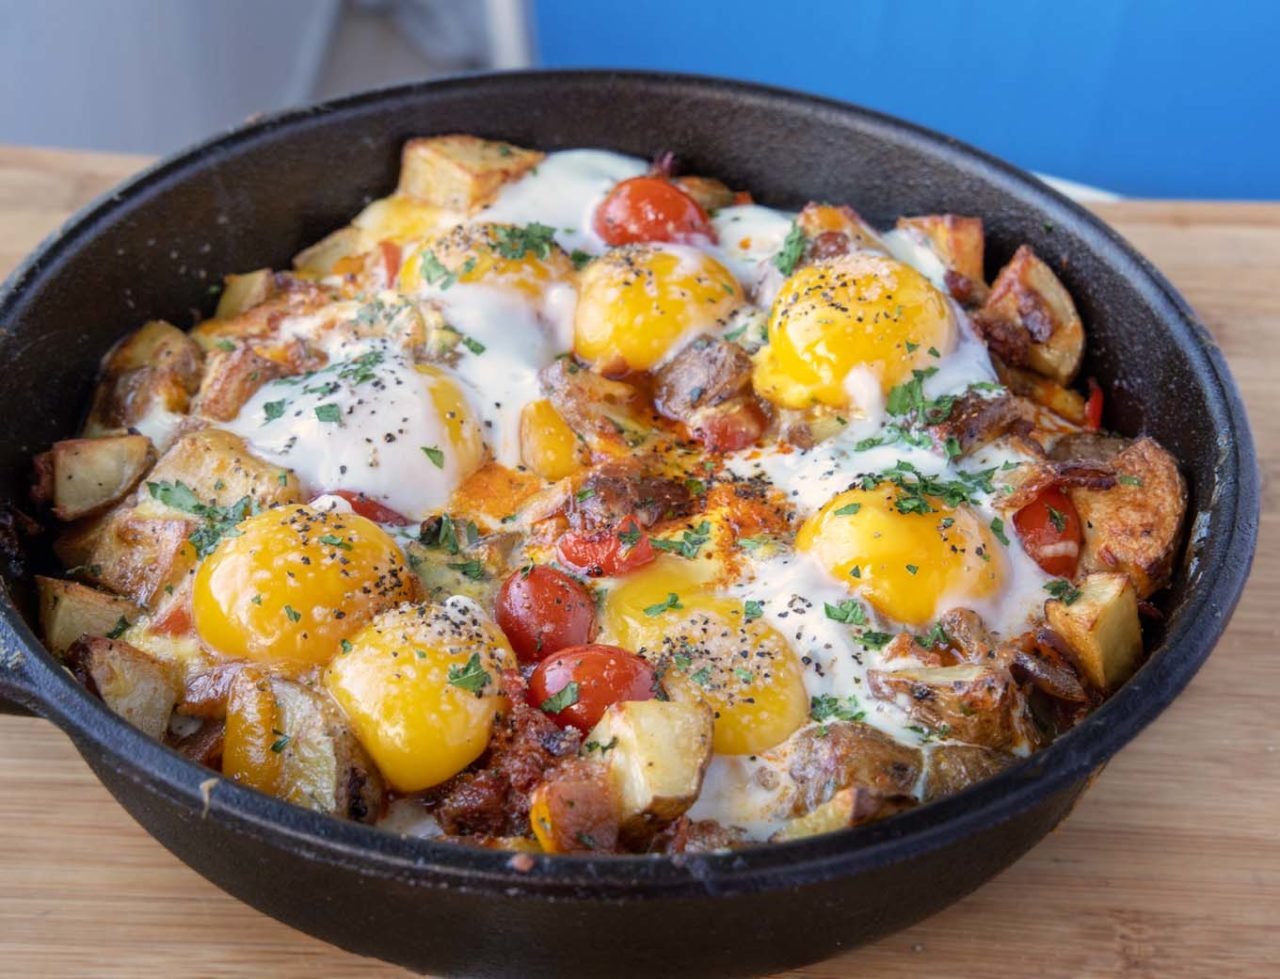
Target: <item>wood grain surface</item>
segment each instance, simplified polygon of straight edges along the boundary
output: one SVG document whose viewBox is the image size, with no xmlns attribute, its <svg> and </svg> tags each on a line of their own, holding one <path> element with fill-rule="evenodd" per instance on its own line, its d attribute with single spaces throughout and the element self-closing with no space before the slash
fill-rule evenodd
<svg viewBox="0 0 1280 979">
<path fill-rule="evenodd" d="M 1110 765 L 1067 822 L 1015 866 L 968 898 L 927 921 L 873 945 L 793 974 L 808 977 L 958 977 L 962 976 L 1133 977 L 1280 976 L 1280 651 L 1273 614 L 1280 620 L 1280 541 L 1275 484 L 1280 438 L 1280 205 L 1127 202 L 1098 206 L 1096 210 L 1160 267 L 1198 310 L 1224 349 L 1247 401 L 1264 471 L 1262 541 L 1249 587 L 1224 640 L 1184 696 Z M 336 950 L 240 905 L 186 868 L 134 824 L 99 785 L 59 730 L 38 719 L 0 717 L 0 972 L 6 975 L 223 976 L 372 976 L 400 974 L 398 970 Z M 78 207 L 143 164 L 140 158 L 0 148 L 0 272 L 5 272 Z"/>
</svg>

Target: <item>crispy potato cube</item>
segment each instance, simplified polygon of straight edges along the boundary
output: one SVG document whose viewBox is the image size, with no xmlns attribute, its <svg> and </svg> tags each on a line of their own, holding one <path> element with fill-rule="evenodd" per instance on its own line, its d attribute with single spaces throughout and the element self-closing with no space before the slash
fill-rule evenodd
<svg viewBox="0 0 1280 979">
<path fill-rule="evenodd" d="M 599 752 L 618 799 L 621 833 L 632 839 L 644 839 L 683 814 L 696 799 L 712 752 L 713 714 L 705 704 L 692 702 L 654 700 L 618 703 L 609 708 L 583 744 Z"/>
<path fill-rule="evenodd" d="M 1068 493 L 1082 520 L 1085 538 L 1080 565 L 1084 571 L 1120 571 L 1133 581 L 1139 599 L 1145 599 L 1168 582 L 1177 553 L 1187 502 L 1186 485 L 1173 457 L 1151 438 L 1140 438 L 1110 460 L 1116 474 L 1116 485 L 1106 489 L 1071 488 Z"/>
<path fill-rule="evenodd" d="M 938 744 L 931 748 L 927 757 L 922 801 L 926 802 L 956 793 L 969 786 L 997 774 L 1015 760 L 1014 756 L 1002 751 L 978 745 L 958 744 Z"/>
<path fill-rule="evenodd" d="M 900 743 L 888 735 L 866 724 L 855 722 L 835 722 L 818 726 L 809 726 L 763 757 L 785 767 L 797 790 L 790 812 L 792 816 L 803 816 L 827 801 L 839 790 L 853 786 L 870 788 L 886 796 L 910 794 L 919 778 L 923 763 L 921 750 Z"/>
<path fill-rule="evenodd" d="M 260 356 L 249 346 L 237 345 L 232 351 L 215 351 L 208 359 L 208 364 L 192 409 L 194 413 L 218 421 L 229 421 L 235 418 L 244 404 L 266 383 L 281 375 L 282 371 L 279 365 Z"/>
<path fill-rule="evenodd" d="M 215 314 L 218 319 L 230 319 L 256 306 L 270 298 L 275 292 L 275 273 L 269 268 L 263 268 L 244 274 L 232 274 L 224 277 L 224 286 Z"/>
<path fill-rule="evenodd" d="M 1045 612 L 1049 626 L 1062 637 L 1075 661 L 1091 684 L 1105 692 L 1113 691 L 1134 672 L 1142 652 L 1142 637 L 1137 605 L 1137 592 L 1127 575 L 1119 573 L 1098 572 L 1086 575 L 1079 585 L 1079 596 L 1070 604 L 1054 598 L 1045 603 Z"/>
<path fill-rule="evenodd" d="M 181 683 L 175 666 L 157 660 L 128 643 L 101 637 L 87 637 L 74 643 L 67 653 L 66 661 L 73 674 L 89 689 L 98 695 L 109 709 L 152 738 L 160 739 L 166 732 L 172 711 L 181 691 Z"/>
<path fill-rule="evenodd" d="M 398 192 L 417 198 L 429 205 L 454 211 L 467 212 L 491 201 L 504 184 L 518 178 L 542 161 L 543 153 L 469 135 L 456 134 L 410 140 L 404 145 Z"/>
<path fill-rule="evenodd" d="M 187 540 L 196 527 L 194 520 L 144 517 L 127 508 L 114 510 L 99 533 L 94 536 L 92 547 L 76 569 L 78 574 L 113 591 L 126 596 L 145 608 L 149 607 L 163 589 L 175 586 L 195 561 L 195 551 Z"/>
<path fill-rule="evenodd" d="M 985 240 L 982 218 L 947 214 L 898 218 L 897 227 L 919 233 L 947 268 L 980 283 L 984 282 L 984 254 Z"/>
<path fill-rule="evenodd" d="M 722 182 L 714 178 L 701 176 L 677 176 L 671 181 L 696 202 L 704 211 L 713 212 L 735 204 L 735 193 Z"/>
<path fill-rule="evenodd" d="M 947 667 L 916 667 L 888 671 L 868 670 L 868 687 L 876 698 L 896 701 L 922 724 L 950 738 L 993 747 L 1004 747 L 1014 744 L 1021 729 L 1020 718 L 1021 705 L 1016 686 L 1007 673 L 979 665 L 963 664 Z"/>
<path fill-rule="evenodd" d="M 771 837 L 771 842 L 786 842 L 841 830 L 900 812 L 914 804 L 910 796 L 886 796 L 874 790 L 860 786 L 852 786 L 840 790 L 829 800 L 804 815 L 789 820 L 785 826 Z"/>
<path fill-rule="evenodd" d="M 36 580 L 39 597 L 39 617 L 46 646 L 56 655 L 61 656 L 82 636 L 104 637 L 136 621 L 142 613 L 139 607 L 127 599 L 68 580 L 37 576 Z"/>
<path fill-rule="evenodd" d="M 338 271 L 339 263 L 347 259 L 352 259 L 365 253 L 375 244 L 363 230 L 352 226 L 347 226 L 331 233 L 321 240 L 296 254 L 292 261 L 293 267 L 300 272 L 326 276 Z"/>
<path fill-rule="evenodd" d="M 1037 257 L 1029 246 L 1022 245 L 998 275 L 984 304 L 974 317 L 974 324 L 986 339 L 991 349 L 1012 366 L 1029 368 L 1064 385 L 1074 380 L 1083 355 L 1084 337 L 1083 326 L 1071 296 L 1049 267 Z"/>
<path fill-rule="evenodd" d="M 127 494 L 155 461 L 155 453 L 149 439 L 138 434 L 62 440 L 36 459 L 36 468 L 48 472 L 48 490 L 54 514 L 61 520 L 68 521 L 104 510 Z"/>
<path fill-rule="evenodd" d="M 415 197 L 398 193 L 372 202 L 351 221 L 352 225 L 364 232 L 372 241 L 392 241 L 400 244 L 432 237 L 457 223 L 462 216 L 431 205 Z"/>
<path fill-rule="evenodd" d="M 263 507 L 301 501 L 302 492 L 296 477 L 292 472 L 261 460 L 251 454 L 240 437 L 219 429 L 208 428 L 191 432 L 179 439 L 159 460 L 148 478 L 148 483 L 182 482 L 192 490 L 202 503 L 229 507 L 246 495 Z M 157 501 L 145 498 L 140 506 L 147 513 L 162 507 Z"/>
<path fill-rule="evenodd" d="M 202 359 L 200 348 L 186 333 L 166 321 L 154 320 L 146 323 L 140 328 L 117 343 L 108 354 L 104 363 L 104 376 L 118 376 L 139 368 L 148 368 L 172 372 L 189 391 L 193 391 L 199 379 Z"/>
<path fill-rule="evenodd" d="M 605 765 L 599 761 L 574 759 L 560 766 L 535 788 L 530 798 L 530 827 L 542 850 L 551 853 L 586 852 L 612 852 L 616 847 L 619 831 L 619 803 Z"/>
<path fill-rule="evenodd" d="M 809 203 L 802 210 L 795 221 L 811 244 L 807 250 L 810 258 L 820 258 L 843 254 L 854 249 L 868 249 L 887 253 L 887 249 L 877 233 L 861 217 L 854 209 L 846 205 L 834 205 Z"/>
<path fill-rule="evenodd" d="M 1028 370 L 1007 365 L 998 356 L 993 358 L 995 368 L 1000 381 L 1014 393 L 1035 402 L 1076 425 L 1084 425 L 1086 400 L 1077 392 L 1064 386 L 1051 378 Z"/>
<path fill-rule="evenodd" d="M 289 680 L 274 676 L 271 681 L 279 733 L 267 748 L 281 757 L 280 796 L 297 805 L 360 822 L 375 820 L 382 809 L 383 789 L 380 775 L 331 700 Z"/>
</svg>

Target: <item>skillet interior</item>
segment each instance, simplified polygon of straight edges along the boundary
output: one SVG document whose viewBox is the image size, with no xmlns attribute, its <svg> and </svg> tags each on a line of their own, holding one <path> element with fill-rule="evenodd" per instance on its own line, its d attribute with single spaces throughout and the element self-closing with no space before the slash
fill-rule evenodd
<svg viewBox="0 0 1280 979">
<path fill-rule="evenodd" d="M 224 273 L 286 263 L 294 251 L 338 226 L 395 182 L 400 144 L 410 136 L 462 130 L 546 149 L 597 145 L 646 157 L 673 148 L 688 171 L 712 173 L 774 205 L 798 206 L 811 198 L 850 202 L 875 224 L 889 224 L 899 214 L 945 210 L 982 215 L 987 226 L 989 275 L 1025 240 L 1054 265 L 1079 305 L 1090 338 L 1085 373 L 1097 376 L 1108 393 L 1108 425 L 1128 434 L 1151 433 L 1180 460 L 1188 477 L 1191 515 L 1200 514 L 1189 560 L 1166 599 L 1169 623 L 1148 664 L 1115 698 L 1051 748 L 984 785 L 893 820 L 806 842 L 687 860 L 539 858 L 530 872 L 513 871 L 504 854 L 414 842 L 335 822 L 222 782 L 206 805 L 199 786 L 209 776 L 116 720 L 56 669 L 7 602 L 2 610 L 15 635 L 2 637 L 8 659 L 21 658 L 18 680 L 0 673 L 0 687 L 62 724 L 115 794 L 161 841 L 221 885 L 276 916 L 347 946 L 423 968 L 531 975 L 572 964 L 634 971 L 756 971 L 811 959 L 915 920 L 966 892 L 1016 858 L 1064 815 L 1089 775 L 1168 703 L 1208 654 L 1244 582 L 1256 528 L 1256 471 L 1243 412 L 1213 343 L 1167 284 L 1109 231 L 1030 178 L 948 140 L 861 110 L 779 91 L 681 76 L 563 72 L 487 76 L 399 88 L 287 114 L 224 136 L 156 168 L 89 210 L 15 274 L 0 297 L 0 496 L 23 499 L 30 453 L 75 430 L 99 359 L 112 342 L 147 318 L 163 317 L 186 327 L 216 302 L 209 289 Z M 555 928 L 596 928 L 624 908 L 633 938 L 612 933 L 599 953 L 556 947 Z M 506 949 L 486 948 L 482 937 L 498 921 L 512 938 Z M 434 922 L 428 941 L 395 939 L 396 928 L 422 933 L 428 908 Z M 250 870 L 257 861 L 287 863 L 290 878 Z"/>
</svg>

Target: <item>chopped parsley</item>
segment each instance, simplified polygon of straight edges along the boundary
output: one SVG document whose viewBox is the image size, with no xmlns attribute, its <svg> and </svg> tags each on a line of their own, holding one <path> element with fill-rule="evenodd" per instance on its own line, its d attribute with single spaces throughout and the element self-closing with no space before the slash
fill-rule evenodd
<svg viewBox="0 0 1280 979">
<path fill-rule="evenodd" d="M 736 543 L 741 548 L 753 552 L 761 549 L 768 545 L 770 539 L 761 537 L 740 537 Z"/>
<path fill-rule="evenodd" d="M 685 608 L 679 601 L 679 596 L 675 593 L 668 593 L 667 597 L 664 601 L 648 606 L 643 609 L 645 615 L 651 617 L 655 617 L 664 613 L 670 610 L 677 610 Z"/>
<path fill-rule="evenodd" d="M 106 638 L 114 640 L 118 638 L 130 627 L 131 623 L 125 616 L 121 615 L 114 626 L 106 633 Z"/>
<path fill-rule="evenodd" d="M 1055 579 L 1045 584 L 1043 589 L 1055 599 L 1060 600 L 1063 604 L 1068 606 L 1074 604 L 1081 596 L 1083 592 L 1064 579 Z"/>
<path fill-rule="evenodd" d="M 447 565 L 450 569 L 458 572 L 472 580 L 481 581 L 486 579 L 487 575 L 483 563 L 475 559 L 462 562 L 450 563 Z"/>
<path fill-rule="evenodd" d="M 421 450 L 437 468 L 443 469 L 445 458 L 444 453 L 439 447 L 433 446 L 422 446 Z"/>
<path fill-rule="evenodd" d="M 581 270 L 593 259 L 592 255 L 580 249 L 574 249 L 570 255 L 570 259 L 576 269 Z"/>
<path fill-rule="evenodd" d="M 270 747 L 271 752 L 279 754 L 284 751 L 291 740 L 290 735 L 273 728 L 271 733 L 277 736 Z"/>
<path fill-rule="evenodd" d="M 743 614 L 745 621 L 750 621 L 762 617 L 763 613 L 763 602 L 756 600 L 748 600 L 744 602 Z"/>
<path fill-rule="evenodd" d="M 862 721 L 865 717 L 865 712 L 861 709 L 855 696 L 841 698 L 825 694 L 812 697 L 810 705 L 810 717 L 815 722 L 824 723 L 832 720 L 850 722 Z"/>
<path fill-rule="evenodd" d="M 1125 474 L 1117 475 L 1117 481 L 1122 484 L 1128 486 L 1139 487 L 1143 486 L 1143 481 L 1138 477 Z"/>
<path fill-rule="evenodd" d="M 832 512 L 837 516 L 850 516 L 855 515 L 861 510 L 861 504 L 854 502 L 841 507 Z"/>
<path fill-rule="evenodd" d="M 285 604 L 283 610 L 286 616 L 291 622 L 296 623 L 300 621 L 301 617 L 301 613 L 296 610 L 289 604 Z"/>
<path fill-rule="evenodd" d="M 701 686 L 706 686 L 712 681 L 712 674 L 709 667 L 704 667 L 689 676 L 691 680 Z"/>
<path fill-rule="evenodd" d="M 602 744 L 594 740 L 586 742 L 582 748 L 583 753 L 588 755 L 594 751 L 602 755 L 618 746 L 618 739 L 615 735 L 608 743 Z"/>
<path fill-rule="evenodd" d="M 439 284 L 442 290 L 447 290 L 456 282 L 457 276 L 442 263 L 432 250 L 425 249 L 421 252 L 420 273 L 422 278 L 429 285 Z"/>
<path fill-rule="evenodd" d="M 892 640 L 893 636 L 889 633 L 868 630 L 858 635 L 858 641 L 863 645 L 869 648 L 878 649 L 882 647 Z"/>
<path fill-rule="evenodd" d="M 236 345 L 232 340 L 223 338 L 215 341 L 215 345 L 218 350 L 226 352 L 232 352 L 236 349 Z"/>
<path fill-rule="evenodd" d="M 914 637 L 915 643 L 922 648 L 928 649 L 937 648 L 944 648 L 950 644 L 950 638 L 941 623 L 935 623 L 932 629 L 923 636 L 918 635 Z"/>
<path fill-rule="evenodd" d="M 909 563 L 905 565 L 905 569 L 913 576 L 917 574 L 919 569 L 917 565 L 911 564 Z"/>
<path fill-rule="evenodd" d="M 998 541 L 1003 545 L 1007 546 L 1011 543 L 1005 531 L 1003 520 L 999 517 L 994 517 L 991 521 L 990 526 Z M 1064 528 L 1060 527 L 1057 529 L 1061 530 Z"/>
<path fill-rule="evenodd" d="M 202 503 L 191 488 L 181 481 L 171 482 L 147 482 L 148 491 L 153 498 L 165 505 L 201 518 L 204 523 L 187 537 L 201 559 L 209 555 L 223 537 L 239 535 L 236 526 L 248 517 L 259 513 L 259 508 L 249 495 L 244 496 L 229 506 Z"/>
<path fill-rule="evenodd" d="M 793 222 L 780 249 L 773 257 L 773 265 L 785 276 L 790 276 L 793 272 L 803 256 L 807 241 L 806 235 L 797 222 Z"/>
<path fill-rule="evenodd" d="M 460 340 L 461 344 L 465 347 L 472 353 L 476 355 L 483 354 L 487 349 L 485 345 L 479 341 L 469 336 L 462 334 Z"/>
<path fill-rule="evenodd" d="M 1051 506 L 1046 506 L 1049 519 L 1056 531 L 1063 533 L 1066 529 L 1067 519 L 1064 513 Z"/>
<path fill-rule="evenodd" d="M 483 669 L 479 653 L 472 653 L 464 665 L 452 664 L 448 667 L 447 680 L 449 684 L 469 692 L 478 694 L 491 680 L 490 674 Z"/>
<path fill-rule="evenodd" d="M 682 536 L 679 540 L 651 539 L 652 546 L 659 550 L 675 553 L 689 560 L 696 558 L 702 545 L 710 539 L 710 523 L 704 519 L 696 528 L 684 531 Z"/>
<path fill-rule="evenodd" d="M 335 534 L 325 534 L 318 538 L 319 543 L 329 546 L 344 550 L 352 550 L 352 544 L 347 540 Z"/>
<path fill-rule="evenodd" d="M 936 425 L 945 421 L 950 417 L 956 398 L 952 395 L 944 395 L 934 399 L 928 399 L 924 396 L 923 385 L 925 380 L 937 373 L 937 367 L 931 367 L 921 370 L 913 370 L 911 380 L 901 383 L 890 390 L 886 400 L 886 409 L 889 414 L 896 416 L 911 416 L 922 425 Z"/>
<path fill-rule="evenodd" d="M 626 529 L 619 530 L 616 534 L 617 538 L 628 548 L 633 547 L 638 543 L 642 536 L 642 532 L 637 523 L 633 520 L 629 520 L 626 525 Z"/>
<path fill-rule="evenodd" d="M 533 222 L 523 227 L 494 226 L 494 234 L 496 242 L 492 249 L 502 257 L 510 259 L 521 259 L 529 252 L 541 259 L 548 259 L 551 254 L 551 248 L 554 243 L 554 228 L 537 222 Z"/>
<path fill-rule="evenodd" d="M 577 703 L 579 698 L 579 684 L 575 681 L 571 681 L 540 704 L 540 709 L 549 714 L 555 714 Z"/>
<path fill-rule="evenodd" d="M 866 617 L 865 610 L 859 602 L 853 599 L 847 599 L 836 604 L 824 603 L 824 610 L 827 618 L 843 623 L 861 626 L 866 624 Z"/>
<path fill-rule="evenodd" d="M 329 423 L 340 423 L 341 419 L 341 409 L 337 404 L 331 403 L 326 403 L 315 407 L 314 412 L 317 419 L 322 422 Z"/>
</svg>

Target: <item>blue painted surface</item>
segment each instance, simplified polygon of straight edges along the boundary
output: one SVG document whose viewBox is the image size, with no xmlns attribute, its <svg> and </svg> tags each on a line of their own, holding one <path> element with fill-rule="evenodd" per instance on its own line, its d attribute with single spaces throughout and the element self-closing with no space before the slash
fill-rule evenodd
<svg viewBox="0 0 1280 979">
<path fill-rule="evenodd" d="M 666 0 L 535 0 L 534 12 L 541 62 L 548 66 L 636 67 L 696 72 L 751 79 L 841 98 L 907 118 L 981 147 L 1020 165 L 1135 196 L 1280 199 L 1280 3 L 1275 0 L 1009 0 L 738 0 L 732 3 Z"/>
</svg>

